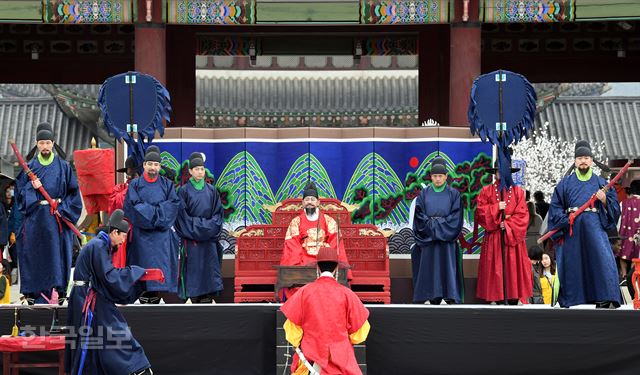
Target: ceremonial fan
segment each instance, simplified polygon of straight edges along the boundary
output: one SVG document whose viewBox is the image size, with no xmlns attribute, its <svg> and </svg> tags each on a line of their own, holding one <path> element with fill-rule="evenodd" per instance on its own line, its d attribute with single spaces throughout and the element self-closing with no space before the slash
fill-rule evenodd
<svg viewBox="0 0 640 375">
<path fill-rule="evenodd" d="M 163 120 L 169 122 L 171 109 L 170 102 L 170 95 L 164 86 L 152 76 L 137 72 L 128 72 L 116 75 L 107 79 L 102 85 L 98 98 L 98 104 L 101 109 L 105 128 L 119 141 L 125 141 L 129 149 L 130 154 L 134 156 L 137 165 L 143 165 L 144 153 L 148 144 L 152 142 L 156 131 L 163 137 L 164 131 Z M 134 133 L 139 135 L 136 143 Z"/>
</svg>

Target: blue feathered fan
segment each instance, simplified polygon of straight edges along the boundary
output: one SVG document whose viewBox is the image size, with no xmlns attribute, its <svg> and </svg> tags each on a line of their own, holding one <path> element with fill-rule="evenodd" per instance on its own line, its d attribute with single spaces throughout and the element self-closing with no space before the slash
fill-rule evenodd
<svg viewBox="0 0 640 375">
<path fill-rule="evenodd" d="M 519 74 L 504 70 L 500 70 L 482 75 L 476 78 L 472 86 L 468 111 L 468 116 L 471 133 L 480 137 L 484 143 L 488 141 L 497 146 L 498 154 L 498 166 L 500 174 L 500 189 L 514 185 L 511 173 L 511 156 L 509 150 L 509 145 L 518 143 L 533 128 L 537 98 L 533 87 L 525 77 Z"/>
<path fill-rule="evenodd" d="M 127 144 L 130 154 L 133 155 L 138 165 L 142 165 L 147 144 L 151 143 L 157 131 L 162 137 L 164 133 L 163 120 L 170 122 L 170 95 L 164 86 L 152 76 L 137 72 L 127 72 L 108 78 L 101 87 L 98 98 L 98 104 L 102 112 L 104 125 L 109 133 L 113 134 L 118 141 L 124 140 Z M 133 137 L 134 132 L 138 134 L 137 143 Z"/>
</svg>

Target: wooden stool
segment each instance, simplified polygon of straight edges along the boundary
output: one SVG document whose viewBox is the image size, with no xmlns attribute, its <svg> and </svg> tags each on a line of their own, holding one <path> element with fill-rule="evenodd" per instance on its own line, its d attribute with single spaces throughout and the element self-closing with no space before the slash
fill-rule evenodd
<svg viewBox="0 0 640 375">
<path fill-rule="evenodd" d="M 3 353 L 3 375 L 18 375 L 21 368 L 58 368 L 58 375 L 64 375 L 64 350 L 65 336 L 43 336 L 41 337 L 0 337 L 0 349 Z M 20 362 L 20 353 L 27 352 L 40 352 L 43 351 L 56 351 L 58 355 L 58 362 L 38 362 L 24 363 Z"/>
<path fill-rule="evenodd" d="M 64 375 L 64 350 L 57 350 L 58 354 L 58 361 L 54 362 L 20 363 L 20 353 L 16 352 L 11 353 L 3 352 L 3 375 L 18 375 L 21 368 L 58 368 L 58 375 Z"/>
</svg>

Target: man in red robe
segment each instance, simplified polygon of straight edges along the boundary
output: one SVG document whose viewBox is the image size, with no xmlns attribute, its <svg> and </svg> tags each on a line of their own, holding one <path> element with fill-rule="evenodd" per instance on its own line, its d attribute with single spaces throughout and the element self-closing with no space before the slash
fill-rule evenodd
<svg viewBox="0 0 640 375">
<path fill-rule="evenodd" d="M 328 215 L 322 213 L 319 209 L 319 204 L 318 193 L 314 183 L 310 182 L 305 188 L 303 195 L 303 204 L 304 212 L 292 220 L 288 228 L 285 238 L 283 253 L 281 258 L 280 265 L 306 265 L 316 263 L 316 256 L 319 250 L 326 247 L 337 249 L 338 253 L 338 257 L 341 263 L 349 265 L 342 241 L 338 245 L 338 230 L 336 221 Z"/>
<path fill-rule="evenodd" d="M 366 339 L 370 329 L 368 321 L 369 312 L 355 294 L 349 289 L 339 284 L 336 279 L 339 261 L 339 256 L 334 248 L 322 247 L 317 254 L 317 268 L 320 275 L 317 280 L 299 289 L 280 309 L 287 318 L 284 324 L 286 339 L 295 347 L 301 350 L 308 363 L 304 363 L 298 354 L 294 355 L 291 370 L 294 375 L 308 374 L 307 366 L 311 366 L 322 374 L 342 374 L 347 375 L 362 374 L 358 366 L 352 344 L 359 344 Z"/>
<path fill-rule="evenodd" d="M 115 171 L 119 173 L 126 173 L 126 181 L 123 183 L 115 185 L 109 197 L 109 209 L 108 214 L 111 215 L 116 209 L 123 209 L 124 202 L 130 181 L 138 177 L 138 167 L 133 156 L 129 156 L 125 162 L 125 167 Z M 126 241 L 119 246 L 117 250 L 112 253 L 112 261 L 115 268 L 123 268 L 126 264 Z"/>
<path fill-rule="evenodd" d="M 532 269 L 527 250 L 525 241 L 529 218 L 524 191 L 520 187 L 514 186 L 507 189 L 503 189 L 502 196 L 498 190 L 499 174 L 497 168 L 492 168 L 487 171 L 496 175 L 494 184 L 486 186 L 482 189 L 477 199 L 476 220 L 485 230 L 479 263 L 476 296 L 489 302 L 501 301 L 505 299 L 503 288 L 503 279 L 506 273 L 506 281 L 507 299 L 509 304 L 517 304 L 518 300 L 524 300 L 532 296 Z M 503 270 L 503 256 L 501 240 L 502 232 L 504 236 L 504 252 L 506 259 L 506 270 Z M 512 169 L 513 173 L 520 169 Z"/>
</svg>

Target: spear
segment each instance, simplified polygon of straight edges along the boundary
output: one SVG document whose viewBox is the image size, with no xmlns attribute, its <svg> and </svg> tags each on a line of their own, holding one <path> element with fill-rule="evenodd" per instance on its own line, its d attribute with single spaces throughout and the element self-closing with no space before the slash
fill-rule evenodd
<svg viewBox="0 0 640 375">
<path fill-rule="evenodd" d="M 23 157 L 19 151 L 15 143 L 15 140 L 9 140 L 9 143 L 15 154 L 21 167 L 23 168 L 25 172 L 32 182 L 38 179 L 37 175 L 29 168 Z M 60 225 L 60 221 L 64 222 L 73 232 L 78 238 L 82 239 L 82 235 L 75 225 L 61 215 L 57 210 L 55 211 L 52 210 L 52 215 L 56 216 L 60 230 L 63 228 Z M 37 189 L 49 204 L 51 208 L 56 207 L 56 202 L 52 199 L 43 186 L 41 186 Z"/>
</svg>

